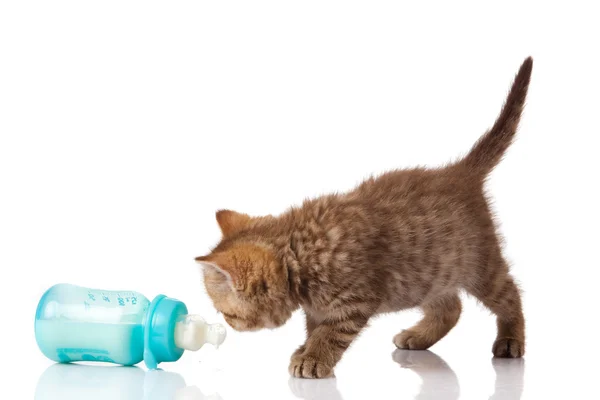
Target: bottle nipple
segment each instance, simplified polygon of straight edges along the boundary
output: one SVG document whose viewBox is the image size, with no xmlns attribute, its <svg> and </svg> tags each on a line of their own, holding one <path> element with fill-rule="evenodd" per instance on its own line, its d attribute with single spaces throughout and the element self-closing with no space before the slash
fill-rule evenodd
<svg viewBox="0 0 600 400">
<path fill-rule="evenodd" d="M 200 349 L 205 343 L 209 343 L 213 345 L 217 348 L 222 344 L 226 337 L 226 328 L 221 324 L 208 324 L 202 317 L 195 315 L 184 315 L 176 322 L 175 329 L 175 345 L 179 348 L 187 350 L 196 351 Z"/>
<path fill-rule="evenodd" d="M 205 341 L 213 345 L 217 348 L 223 343 L 226 337 L 226 328 L 221 324 L 218 323 L 214 324 L 207 324 L 205 331 Z"/>
</svg>

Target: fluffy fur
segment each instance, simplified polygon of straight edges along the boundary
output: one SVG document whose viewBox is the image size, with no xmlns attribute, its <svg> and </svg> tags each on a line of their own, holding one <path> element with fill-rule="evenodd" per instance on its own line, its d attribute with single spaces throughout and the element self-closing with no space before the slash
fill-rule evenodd
<svg viewBox="0 0 600 400">
<path fill-rule="evenodd" d="M 462 288 L 477 298 L 496 315 L 498 332 L 492 351 L 496 357 L 521 357 L 525 350 L 525 326 L 519 291 L 509 274 L 483 188 L 486 177 L 497 164 L 513 139 L 523 109 L 533 64 L 529 57 L 521 66 L 499 116 L 491 129 L 481 137 L 465 158 L 442 168 L 395 170 L 365 181 L 349 193 L 329 195 L 307 201 L 278 216 L 254 217 L 228 210 L 219 211 L 216 216 L 224 237 L 209 255 L 196 258 L 204 266 L 205 287 L 215 306 L 234 329 L 242 331 L 280 327 L 299 306 L 305 311 L 307 340 L 292 356 L 289 371 L 293 376 L 308 378 L 329 377 L 344 352 L 374 315 L 416 307 L 422 308 L 424 318 L 414 326 L 397 334 L 393 340 L 397 347 L 405 349 L 427 349 L 446 335 L 457 323 L 462 309 L 458 293 Z"/>
</svg>

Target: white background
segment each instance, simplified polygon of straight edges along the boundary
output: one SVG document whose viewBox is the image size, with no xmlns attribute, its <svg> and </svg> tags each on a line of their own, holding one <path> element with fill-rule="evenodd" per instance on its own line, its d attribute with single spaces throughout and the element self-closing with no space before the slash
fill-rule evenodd
<svg viewBox="0 0 600 400">
<path fill-rule="evenodd" d="M 152 391 L 143 370 L 94 368 L 56 369 L 37 349 L 32 328 L 37 300 L 48 287 L 61 281 L 100 289 L 133 289 L 152 297 L 162 292 L 186 302 L 188 308 L 212 321 L 219 320 L 205 293 L 194 257 L 205 253 L 220 237 L 213 213 L 219 208 L 230 208 L 253 214 L 278 213 L 310 196 L 349 189 L 372 173 L 420 164 L 434 166 L 459 157 L 493 123 L 516 70 L 527 55 L 535 58 L 528 103 L 517 140 L 487 185 L 506 241 L 506 254 L 524 291 L 528 346 L 524 363 L 491 364 L 491 347 L 495 334 L 495 319 L 468 297 L 458 326 L 429 353 L 393 356 L 392 336 L 419 318 L 414 310 L 376 319 L 336 368 L 337 381 L 290 381 L 287 372 L 289 354 L 303 341 L 303 317 L 299 312 L 280 330 L 240 334 L 232 331 L 218 353 L 207 347 L 162 368 L 180 375 L 159 375 L 158 380 L 178 379 L 188 398 L 327 398 L 348 400 L 370 398 L 463 398 L 591 398 L 597 396 L 598 274 L 598 156 L 600 74 L 598 13 L 591 3 L 568 2 L 563 6 L 505 1 L 498 5 L 353 1 L 102 2 L 8 1 L 0 2 L 0 276 L 2 315 L 1 397 L 30 399 L 35 398 L 138 399 L 146 379 L 146 398 L 169 398 Z"/>
</svg>

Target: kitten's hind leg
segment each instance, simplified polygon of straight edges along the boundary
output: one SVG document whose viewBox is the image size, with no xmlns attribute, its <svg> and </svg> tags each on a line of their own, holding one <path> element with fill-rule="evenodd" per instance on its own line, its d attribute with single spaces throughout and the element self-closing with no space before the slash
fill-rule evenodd
<svg viewBox="0 0 600 400">
<path fill-rule="evenodd" d="M 522 308 L 520 294 L 518 289 L 512 278 L 508 273 L 508 269 L 502 259 L 502 264 L 495 269 L 496 273 L 491 274 L 483 284 L 478 286 L 476 290 L 470 290 L 470 292 L 497 316 L 497 337 L 492 349 L 492 351 L 495 357 L 509 358 L 518 358 L 523 356 L 525 351 L 525 323 Z"/>
<path fill-rule="evenodd" d="M 425 304 L 421 307 L 424 313 L 424 317 L 413 327 L 403 331 L 395 336 L 393 340 L 395 345 L 399 348 L 403 349 L 420 350 L 425 350 L 443 338 L 456 324 L 460 316 L 462 308 L 460 299 L 458 294 L 450 294 L 436 299 Z"/>
</svg>

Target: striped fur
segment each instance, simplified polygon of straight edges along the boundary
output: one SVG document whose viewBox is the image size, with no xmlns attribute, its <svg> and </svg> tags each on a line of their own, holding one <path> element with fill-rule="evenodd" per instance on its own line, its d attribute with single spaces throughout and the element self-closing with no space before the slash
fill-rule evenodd
<svg viewBox="0 0 600 400">
<path fill-rule="evenodd" d="M 462 309 L 458 291 L 466 290 L 497 315 L 498 334 L 492 353 L 498 357 L 521 357 L 525 350 L 525 327 L 519 292 L 512 279 L 500 249 L 498 236 L 483 190 L 485 179 L 513 140 L 524 104 L 533 63 L 529 57 L 522 65 L 497 121 L 462 160 L 442 168 L 397 170 L 367 180 L 349 193 L 329 195 L 307 201 L 278 216 L 253 217 L 226 210 L 216 213 L 224 237 L 210 254 L 196 259 L 204 265 L 205 286 L 216 308 L 221 311 L 230 325 L 239 330 L 253 330 L 281 326 L 299 306 L 306 314 L 307 341 L 293 354 L 289 370 L 294 377 L 321 378 L 331 376 L 337 363 L 373 315 L 416 307 L 420 307 L 424 315 L 420 323 L 394 336 L 395 346 L 407 349 L 426 349 L 446 335 L 458 321 Z"/>
</svg>

